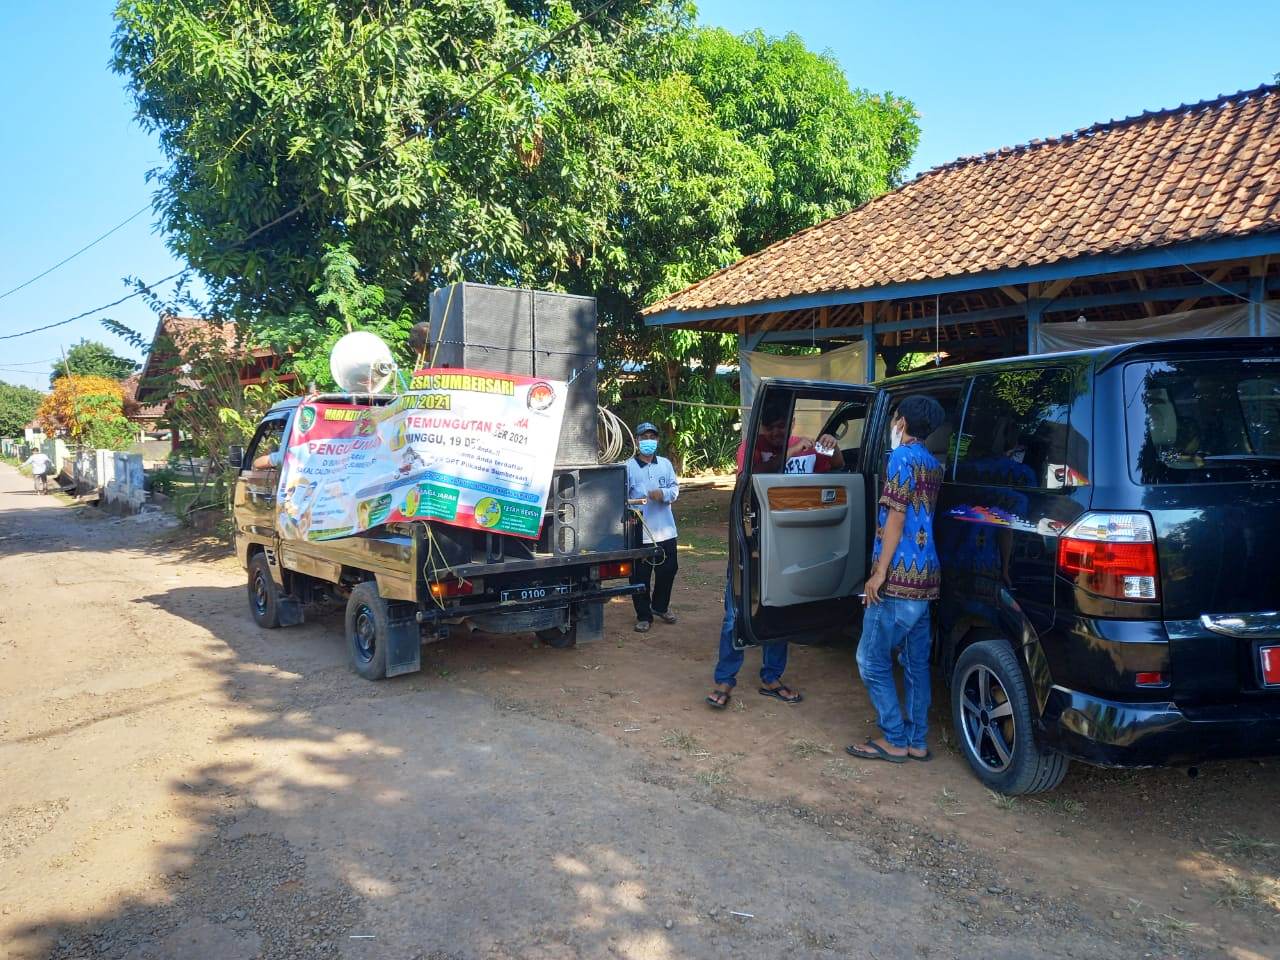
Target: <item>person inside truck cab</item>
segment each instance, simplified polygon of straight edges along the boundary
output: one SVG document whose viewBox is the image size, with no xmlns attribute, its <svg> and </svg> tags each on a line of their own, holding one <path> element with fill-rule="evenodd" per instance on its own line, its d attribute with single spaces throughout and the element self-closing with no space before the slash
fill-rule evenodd
<svg viewBox="0 0 1280 960">
<path fill-rule="evenodd" d="M 752 473 L 816 474 L 844 468 L 843 454 L 835 437 L 829 434 L 821 435 L 816 442 L 808 437 L 789 434 L 789 405 L 784 397 L 775 402 L 764 409 L 755 448 L 752 452 Z M 743 471 L 746 454 L 745 442 L 738 447 L 737 464 L 739 471 Z"/>
</svg>

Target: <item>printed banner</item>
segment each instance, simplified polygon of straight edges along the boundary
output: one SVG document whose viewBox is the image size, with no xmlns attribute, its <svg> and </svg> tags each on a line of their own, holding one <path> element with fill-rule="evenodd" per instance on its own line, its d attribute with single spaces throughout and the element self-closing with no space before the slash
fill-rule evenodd
<svg viewBox="0 0 1280 960">
<path fill-rule="evenodd" d="M 326 540 L 351 535 L 388 522 L 421 519 L 536 539 L 539 535 L 559 441 L 566 394 L 565 383 L 527 376 L 461 369 L 422 369 L 413 374 L 410 391 L 383 408 L 342 403 L 306 402 L 298 410 L 282 467 L 278 491 L 280 535 L 286 539 Z"/>
</svg>

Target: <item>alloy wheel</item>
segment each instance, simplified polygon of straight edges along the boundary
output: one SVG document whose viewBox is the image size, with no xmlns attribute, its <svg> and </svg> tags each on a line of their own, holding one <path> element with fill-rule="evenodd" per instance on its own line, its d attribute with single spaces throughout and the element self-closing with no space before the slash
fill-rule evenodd
<svg viewBox="0 0 1280 960">
<path fill-rule="evenodd" d="M 961 686 L 962 728 L 969 754 L 991 773 L 1002 773 L 1012 764 L 1017 732 L 1013 706 L 1006 690 L 996 673 L 982 664 L 975 664 L 963 676 Z"/>
</svg>

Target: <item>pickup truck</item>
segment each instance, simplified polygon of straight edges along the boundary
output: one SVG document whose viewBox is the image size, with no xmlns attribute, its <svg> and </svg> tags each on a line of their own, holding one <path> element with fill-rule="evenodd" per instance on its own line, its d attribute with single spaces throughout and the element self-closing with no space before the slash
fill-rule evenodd
<svg viewBox="0 0 1280 960">
<path fill-rule="evenodd" d="M 443 640 L 455 628 L 505 634 L 531 632 L 552 647 L 566 647 L 601 637 L 604 602 L 646 589 L 629 581 L 635 564 L 651 561 L 654 548 L 643 546 L 638 523 L 626 507 L 625 464 L 557 465 L 538 540 L 461 528 L 426 519 L 386 524 L 356 535 L 316 542 L 280 536 L 279 467 L 254 463 L 287 446 L 302 399 L 293 398 L 276 403 L 263 418 L 243 456 L 231 455 L 239 470 L 233 501 L 236 552 L 247 574 L 248 602 L 253 619 L 263 629 L 302 624 L 306 611 L 345 602 L 345 629 L 351 665 L 363 678 L 375 680 L 420 670 L 422 643 Z M 393 395 L 326 394 L 315 401 L 377 406 L 391 403 Z"/>
</svg>

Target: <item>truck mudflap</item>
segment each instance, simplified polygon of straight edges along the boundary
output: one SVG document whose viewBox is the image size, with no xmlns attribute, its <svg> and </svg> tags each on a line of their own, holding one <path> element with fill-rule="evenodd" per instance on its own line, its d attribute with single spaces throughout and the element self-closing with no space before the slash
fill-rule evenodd
<svg viewBox="0 0 1280 960">
<path fill-rule="evenodd" d="M 393 603 L 388 605 L 389 615 L 387 637 L 386 668 L 386 678 L 419 671 L 421 667 L 421 634 L 414 606 L 407 604 Z"/>
<path fill-rule="evenodd" d="M 604 613 L 604 607 L 602 602 L 580 604 L 576 617 L 576 641 L 578 645 L 603 639 Z"/>
</svg>

